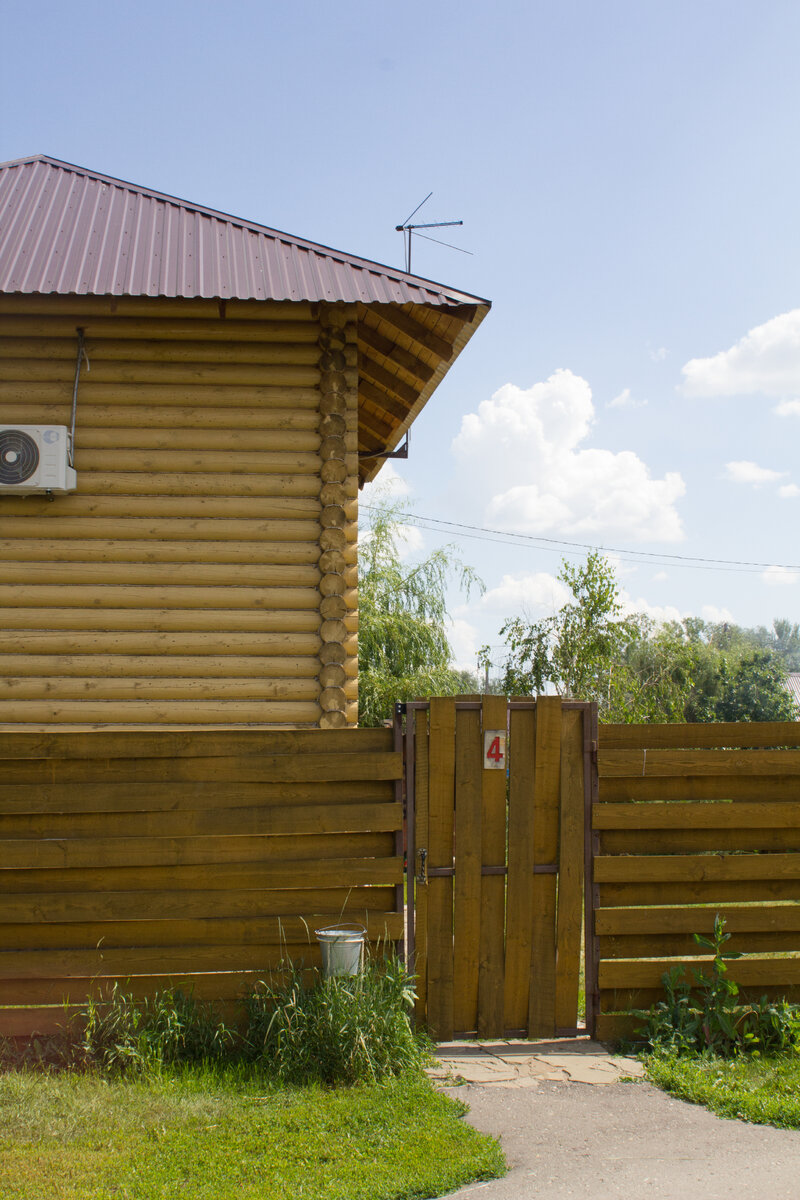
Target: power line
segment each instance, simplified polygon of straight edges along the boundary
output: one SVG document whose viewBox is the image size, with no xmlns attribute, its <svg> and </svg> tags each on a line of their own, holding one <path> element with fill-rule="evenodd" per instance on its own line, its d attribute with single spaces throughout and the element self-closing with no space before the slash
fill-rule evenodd
<svg viewBox="0 0 800 1200">
<path fill-rule="evenodd" d="M 771 563 L 745 560 L 732 560 L 629 549 L 621 550 L 617 548 L 534 535 L 520 534 L 405 512 L 402 521 L 432 532 L 445 532 L 454 531 L 453 536 L 482 540 L 523 548 L 533 548 L 552 553 L 574 553 L 595 550 L 619 556 L 622 561 L 641 562 L 654 566 L 675 565 L 685 568 L 745 573 L 755 573 L 769 569 L 800 571 L 800 564 Z M 377 511 L 375 506 L 363 505 L 369 511 Z"/>
</svg>

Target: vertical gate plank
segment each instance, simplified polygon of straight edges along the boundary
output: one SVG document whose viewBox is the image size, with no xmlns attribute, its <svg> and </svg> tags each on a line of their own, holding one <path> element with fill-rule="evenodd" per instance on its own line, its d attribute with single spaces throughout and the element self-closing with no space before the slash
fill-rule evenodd
<svg viewBox="0 0 800 1200">
<path fill-rule="evenodd" d="M 429 793 L 428 710 L 412 710 L 414 722 L 415 760 L 415 844 L 417 848 L 429 849 Z M 414 883 L 415 909 L 415 950 L 414 971 L 416 975 L 417 999 L 415 1009 L 415 1015 L 418 1023 L 427 1024 L 428 919 L 428 887 Z M 408 863 L 408 874 L 409 884 L 414 878 L 419 862 L 417 854 L 417 863 Z"/>
<path fill-rule="evenodd" d="M 502 1037 L 504 1033 L 504 943 L 505 921 L 505 875 L 487 875 L 482 877 L 481 903 L 478 1032 L 481 1037 Z M 482 863 L 486 866 L 506 866 L 506 801 L 507 779 L 506 770 L 484 770 L 481 753 L 482 829 Z M 507 702 L 505 696 L 484 696 L 482 707 L 483 729 L 507 729 Z"/>
<path fill-rule="evenodd" d="M 577 1023 L 582 915 L 584 819 L 583 722 L 586 716 L 583 710 L 564 710 L 562 716 L 559 854 L 556 975 L 555 986 L 555 1024 L 557 1029 L 574 1028 Z"/>
<path fill-rule="evenodd" d="M 534 839 L 534 859 L 537 866 L 556 864 L 558 850 L 560 785 L 561 701 L 559 697 L 544 696 L 537 699 Z M 529 1036 L 553 1036 L 555 1032 L 556 874 L 535 874 L 534 879 L 533 950 L 529 1012 Z"/>
<path fill-rule="evenodd" d="M 453 868 L 455 745 L 455 702 L 451 697 L 430 699 L 429 775 L 429 819 L 428 868 Z M 432 1037 L 441 1040 L 451 1040 L 453 1033 L 453 878 L 433 876 L 429 881 L 428 992 L 428 1028 Z"/>
<path fill-rule="evenodd" d="M 456 711 L 454 934 L 454 1029 L 460 1033 L 477 1030 L 480 921 L 481 915 L 481 786 L 482 754 L 480 712 L 476 709 Z"/>
<path fill-rule="evenodd" d="M 527 1030 L 528 1022 L 533 922 L 533 870 L 534 784 L 536 716 L 534 708 L 512 711 L 510 717 L 509 753 L 510 759 L 508 832 L 507 923 L 506 935 L 504 1025 L 506 1031 Z"/>
</svg>

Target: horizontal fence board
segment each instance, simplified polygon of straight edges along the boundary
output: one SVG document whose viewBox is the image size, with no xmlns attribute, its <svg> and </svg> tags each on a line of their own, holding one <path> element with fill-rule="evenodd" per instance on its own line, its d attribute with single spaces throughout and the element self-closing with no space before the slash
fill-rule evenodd
<svg viewBox="0 0 800 1200">
<path fill-rule="evenodd" d="M 780 958 L 775 957 L 761 958 L 757 956 L 733 961 L 728 964 L 728 977 L 743 986 L 756 987 L 766 984 L 773 986 L 800 985 L 800 954 L 792 957 Z M 601 989 L 649 987 L 659 987 L 664 973 L 679 965 L 681 960 L 665 959 L 640 959 L 601 961 L 599 969 L 599 985 Z M 706 971 L 710 970 L 712 959 L 708 954 L 695 958 L 692 965 Z"/>
<path fill-rule="evenodd" d="M 89 783 L 83 781 L 78 789 L 70 782 L 53 784 L 39 783 L 0 785 L 0 814 L 60 814 L 186 811 L 205 806 L 230 809 L 255 805 L 267 808 L 290 804 L 294 810 L 309 804 L 334 804 L 349 800 L 365 803 L 386 801 L 393 798 L 393 780 L 309 781 L 299 783 L 227 782 L 223 779 L 214 782 L 192 781 L 171 781 L 163 792 L 155 791 L 149 782 Z"/>
<path fill-rule="evenodd" d="M 647 1009 L 664 999 L 663 986 L 647 988 L 602 989 L 600 993 L 601 1008 L 603 1012 L 620 1012 L 633 1009 Z M 786 1000 L 795 1004 L 800 1002 L 800 986 L 779 983 L 775 984 L 766 983 L 740 987 L 737 1003 L 757 1002 L 764 996 L 773 1000 Z"/>
<path fill-rule="evenodd" d="M 333 926 L 345 919 L 363 924 L 371 940 L 386 938 L 397 940 L 403 937 L 403 914 L 399 912 L 347 910 L 346 917 L 341 907 L 323 912 L 269 916 L 223 917 L 113 920 L 0 924 L 0 945 L 3 949 L 32 951 L 78 949 L 101 951 L 112 948 L 220 945 L 236 944 L 273 946 L 313 939 L 315 930 Z"/>
<path fill-rule="evenodd" d="M 622 905 L 627 906 L 670 904 L 678 905 L 691 904 L 718 904 L 726 901 L 760 903 L 775 901 L 800 902 L 800 880 L 766 879 L 762 880 L 745 880 L 703 882 L 697 883 L 684 881 L 676 882 L 602 884 L 599 891 L 599 901 L 602 906 Z"/>
<path fill-rule="evenodd" d="M 64 1006 L 57 1004 L 46 1007 L 33 1008 L 29 1007 L 9 1008 L 0 1007 L 0 1037 L 29 1039 L 35 1035 L 44 1036 L 60 1035 L 77 1023 L 82 1009 L 78 1006 Z"/>
<path fill-rule="evenodd" d="M 105 869 L 117 867 L 147 870 L 155 867 L 229 863 L 280 862 L 285 875 L 294 871 L 295 861 L 313 858 L 372 858 L 391 853 L 392 840 L 388 833 L 329 833 L 317 836 L 225 835 L 190 837 L 128 837 L 53 839 L 9 839 L 0 843 L 0 861 L 4 874 L 11 874 L 18 869 L 82 869 L 102 862 Z"/>
<path fill-rule="evenodd" d="M 369 833 L 392 831 L 402 828 L 402 804 L 395 802 L 373 804 L 278 806 L 258 806 L 216 809 L 185 809 L 178 811 L 84 814 L 3 816 L 0 800 L 0 855 L 5 838 L 65 840 L 111 838 L 125 839 L 260 835 L 278 835 L 297 836 L 346 832 Z"/>
<path fill-rule="evenodd" d="M 633 725 L 629 724 L 601 724 L 599 728 L 599 744 L 601 751 L 635 749 L 737 747 L 800 746 L 800 722 L 761 722 L 719 723 Z"/>
<path fill-rule="evenodd" d="M 201 888 L 202 879 L 197 879 L 195 888 L 168 889 L 168 881 L 162 880 L 161 890 L 52 892 L 48 893 L 20 893 L 4 898 L 0 909 L 4 921 L 15 924 L 90 923 L 97 920 L 135 922 L 144 921 L 199 920 L 234 917 L 261 918 L 299 916 L 311 911 L 328 910 L 342 914 L 342 919 L 354 919 L 372 911 L 388 912 L 393 908 L 395 876 L 383 886 L 342 885 L 329 887 L 313 886 L 289 890 L 278 887 L 237 888 L 235 883 L 215 890 Z"/>
<path fill-rule="evenodd" d="M 725 801 L 758 803 L 764 801 L 789 802 L 798 798 L 797 776 L 753 776 L 739 777 L 728 775 L 724 776 L 650 777 L 606 778 L 601 782 L 599 804 L 634 801 L 641 802 L 654 802 Z"/>
<path fill-rule="evenodd" d="M 187 732 L 144 732 L 121 730 L 86 733 L 64 733 L 44 731 L 24 731 L 3 734 L 0 738 L 0 760 L 29 759 L 177 758 L 228 757 L 234 755 L 325 754 L 346 752 L 351 756 L 376 751 L 390 752 L 393 743 L 391 731 L 383 729 L 304 730 L 277 731 L 269 730 L 202 730 Z"/>
<path fill-rule="evenodd" d="M 731 775 L 741 776 L 760 775 L 800 775 L 800 751 L 779 749 L 769 750 L 675 750 L 601 750 L 598 756 L 599 778 L 626 776 L 644 776 Z"/>
<path fill-rule="evenodd" d="M 599 938 L 600 955 L 602 959 L 669 957 L 691 959 L 697 956 L 707 955 L 708 951 L 693 940 L 692 934 L 656 934 L 627 936 L 617 935 Z M 800 953 L 800 930 L 779 932 L 746 932 L 733 934 L 725 945 L 725 951 L 747 954 L 770 953 Z"/>
<path fill-rule="evenodd" d="M 629 1013 L 614 1013 L 602 1012 L 597 1016 L 594 1035 L 596 1039 L 602 1042 L 615 1043 L 624 1040 L 635 1040 L 639 1035 L 639 1031 L 642 1025 L 642 1020 Z M 2 1014 L 0 1010 L 0 1028 L 2 1021 Z"/>
<path fill-rule="evenodd" d="M 622 907 L 597 909 L 595 913 L 595 931 L 598 936 L 620 935 L 693 933 L 710 934 L 713 930 L 717 913 L 725 919 L 727 931 L 733 933 L 775 931 L 787 931 L 800 932 L 800 907 L 793 904 L 762 904 L 750 905 L 730 903 L 720 906 L 710 905 L 701 909 L 695 906 L 671 907 L 658 906 L 645 908 Z"/>
<path fill-rule="evenodd" d="M 143 891 L 173 889 L 177 893 L 183 889 L 240 890 L 251 888 L 269 888 L 292 889 L 402 883 L 403 859 L 383 857 L 293 859 L 289 865 L 284 861 L 243 863 L 211 863 L 170 866 L 135 866 L 0 870 L 0 893 L 5 895 L 24 892 Z M 387 840 L 391 835 L 374 835 Z"/>
<path fill-rule="evenodd" d="M 145 974 L 180 975 L 196 972 L 263 971 L 270 965 L 277 965 L 281 958 L 318 964 L 320 960 L 319 947 L 312 930 L 310 938 L 303 930 L 299 938 L 263 944 L 214 944 L 182 946 L 106 947 L 83 949 L 0 951 L 0 1002 L 8 1003 L 4 989 L 15 981 L 66 980 L 75 977 L 132 976 Z"/>
<path fill-rule="evenodd" d="M 215 779 L 236 782 L 278 781 L 282 782 L 347 781 L 363 779 L 396 779 L 402 776 L 402 758 L 400 753 L 392 752 L 353 753 L 260 755 L 252 754 L 239 757 L 205 756 L 166 758 L 129 758 L 49 760 L 49 766 L 40 760 L 4 760 L 3 777 L 7 783 L 33 782 L 44 777 L 52 781 L 76 783 L 126 780 L 158 783 Z"/>
<path fill-rule="evenodd" d="M 261 981 L 269 979 L 271 971 L 277 974 L 278 959 L 273 963 L 266 962 L 260 970 L 215 972 L 176 972 L 128 976 L 74 977 L 67 979 L 24 979 L 0 983 L 0 1006 L 21 1005 L 36 1007 L 43 1005 L 57 1005 L 64 1002 L 83 1003 L 87 997 L 108 998 L 114 983 L 126 993 L 139 997 L 152 996 L 155 992 L 171 987 L 179 987 L 185 991 L 190 991 L 196 999 L 206 1001 L 239 1000 L 254 990 Z M 318 951 L 308 946 L 307 965 L 318 966 L 320 961 Z"/>
<path fill-rule="evenodd" d="M 777 854 L 768 855 L 748 854 L 721 854 L 627 856 L 613 857 L 600 855 L 595 860 L 595 879 L 599 884 L 614 882 L 702 882 L 768 880 L 800 880 L 800 854 Z"/>
<path fill-rule="evenodd" d="M 592 812 L 593 827 L 598 830 L 666 830 L 685 829 L 724 830 L 732 828 L 749 828 L 760 830 L 771 828 L 800 828 L 800 787 L 793 802 L 777 803 L 723 803 L 691 802 L 679 803 L 660 802 L 641 804 L 594 804 Z"/>
<path fill-rule="evenodd" d="M 714 852 L 718 853 L 748 851 L 761 852 L 800 851 L 800 829 L 784 828 L 773 829 L 663 829 L 604 831 L 601 840 L 601 853 L 607 855 L 688 854 L 695 852 Z"/>
</svg>

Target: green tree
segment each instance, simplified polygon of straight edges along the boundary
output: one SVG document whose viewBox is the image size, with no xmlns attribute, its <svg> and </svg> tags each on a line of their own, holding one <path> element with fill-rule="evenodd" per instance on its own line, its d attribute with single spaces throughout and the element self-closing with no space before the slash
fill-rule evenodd
<svg viewBox="0 0 800 1200">
<path fill-rule="evenodd" d="M 768 630 L 762 626 L 752 631 L 756 642 L 759 646 L 774 651 L 782 660 L 788 672 L 800 672 L 800 624 L 792 622 L 785 618 L 776 618 L 773 622 L 772 629 Z"/>
<path fill-rule="evenodd" d="M 558 578 L 570 588 L 571 598 L 555 615 L 532 623 L 517 617 L 506 622 L 501 632 L 509 646 L 504 682 L 507 692 L 536 695 L 548 690 L 577 699 L 597 701 L 602 720 L 616 722 L 657 722 L 764 721 L 795 720 L 800 715 L 786 687 L 786 662 L 793 648 L 794 627 L 787 621 L 775 621 L 770 639 L 783 647 L 764 646 L 761 636 L 768 631 L 744 629 L 731 623 L 711 624 L 695 618 L 658 625 L 642 614 L 625 615 L 613 567 L 595 551 L 581 567 L 563 563 Z"/>
<path fill-rule="evenodd" d="M 537 695 L 549 690 L 566 697 L 597 701 L 602 718 L 606 721 L 679 719 L 681 682 L 666 639 L 648 641 L 654 625 L 644 614 L 624 614 L 613 566 L 596 550 L 579 567 L 563 561 L 558 577 L 570 589 L 571 599 L 556 613 L 533 623 L 517 617 L 506 621 L 501 630 L 509 646 L 503 687 L 508 693 Z"/>
<path fill-rule="evenodd" d="M 439 548 L 422 561 L 409 564 L 402 562 L 399 546 L 402 521 L 408 514 L 402 505 L 382 502 L 374 505 L 365 538 L 359 545 L 359 723 L 372 727 L 391 717 L 394 701 L 460 693 L 463 689 L 463 674 L 452 667 L 452 652 L 447 636 L 447 588 L 452 580 L 467 596 L 474 586 L 483 591 L 483 584 L 471 568 L 462 564 L 449 547 Z"/>
</svg>

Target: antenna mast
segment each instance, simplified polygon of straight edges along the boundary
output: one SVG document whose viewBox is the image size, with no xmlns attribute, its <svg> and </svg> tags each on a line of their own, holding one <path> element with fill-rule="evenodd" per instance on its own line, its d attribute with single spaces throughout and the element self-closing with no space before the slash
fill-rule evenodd
<svg viewBox="0 0 800 1200">
<path fill-rule="evenodd" d="M 430 192 L 420 204 L 414 209 L 405 222 L 395 227 L 397 232 L 402 232 L 404 236 L 406 263 L 406 273 L 411 274 L 411 262 L 412 234 L 418 230 L 463 225 L 463 220 L 445 221 L 430 223 L 420 223 L 412 224 L 411 220 L 416 214 L 431 197 L 434 192 Z M 430 240 L 467 254 L 472 253 L 459 247 L 453 246 L 448 243 L 441 242 L 437 239 L 429 237 L 425 240 Z M 420 237 L 427 237 L 423 234 L 419 234 Z"/>
</svg>

